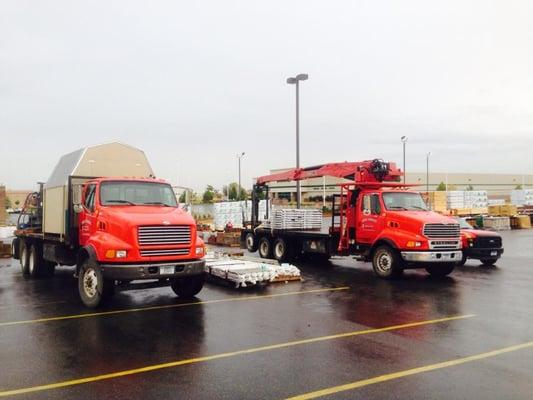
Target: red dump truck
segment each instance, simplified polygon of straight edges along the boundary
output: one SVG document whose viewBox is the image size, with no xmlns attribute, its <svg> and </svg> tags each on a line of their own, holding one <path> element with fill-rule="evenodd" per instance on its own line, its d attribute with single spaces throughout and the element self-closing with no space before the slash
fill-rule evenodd
<svg viewBox="0 0 533 400">
<path fill-rule="evenodd" d="M 387 279 L 398 277 L 407 268 L 425 268 L 431 275 L 442 276 L 450 274 L 462 258 L 462 247 L 459 224 L 452 218 L 430 211 L 419 193 L 408 189 L 411 185 L 400 184 L 401 171 L 393 164 L 376 159 L 364 161 L 326 164 L 308 168 L 297 169 L 258 178 L 252 193 L 252 217 L 248 227 L 241 233 L 241 244 L 250 251 L 259 251 L 260 257 L 288 261 L 306 252 L 326 259 L 332 255 L 353 256 L 362 261 L 371 261 L 376 275 Z M 288 182 L 325 176 L 339 177 L 346 181 L 340 185 L 340 193 L 333 196 L 331 207 L 332 213 L 331 225 L 325 230 L 276 229 L 261 221 L 269 219 L 267 206 L 267 215 L 259 216 L 259 198 L 269 197 L 268 184 L 272 182 Z"/>
<path fill-rule="evenodd" d="M 13 257 L 19 259 L 23 274 L 29 278 L 52 274 L 57 264 L 75 266 L 80 298 L 87 307 L 97 307 L 112 297 L 116 287 L 129 288 L 169 285 L 179 297 L 192 297 L 202 289 L 205 275 L 204 244 L 198 236 L 194 219 L 179 207 L 172 187 L 164 180 L 156 179 L 145 155 L 141 150 L 118 142 L 82 148 L 62 157 L 46 183 L 40 185 L 39 191 L 29 195 L 19 221 L 13 244 Z"/>
</svg>

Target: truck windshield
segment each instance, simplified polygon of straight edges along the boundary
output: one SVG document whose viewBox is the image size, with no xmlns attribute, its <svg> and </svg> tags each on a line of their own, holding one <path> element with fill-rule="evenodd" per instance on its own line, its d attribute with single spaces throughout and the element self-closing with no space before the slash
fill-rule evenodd
<svg viewBox="0 0 533 400">
<path fill-rule="evenodd" d="M 428 209 L 426 204 L 419 193 L 413 193 L 399 192 L 395 193 L 389 192 L 391 193 L 383 193 L 383 199 L 385 206 L 387 210 L 414 211 L 418 210 L 427 211 Z"/>
<path fill-rule="evenodd" d="M 170 185 L 164 183 L 124 181 L 108 181 L 102 183 L 100 189 L 100 203 L 105 206 L 110 205 L 145 205 L 164 206 L 177 207 L 175 195 Z"/>
</svg>

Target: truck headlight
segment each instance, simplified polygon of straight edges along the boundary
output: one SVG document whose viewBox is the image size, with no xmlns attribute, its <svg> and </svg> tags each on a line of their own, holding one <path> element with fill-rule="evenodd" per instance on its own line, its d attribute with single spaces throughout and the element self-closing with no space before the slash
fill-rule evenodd
<svg viewBox="0 0 533 400">
<path fill-rule="evenodd" d="M 411 248 L 417 247 L 421 247 L 422 246 L 422 242 L 416 241 L 408 241 L 406 245 L 406 247 Z"/>
<path fill-rule="evenodd" d="M 196 255 L 199 256 L 203 256 L 205 254 L 205 250 L 203 246 L 199 247 L 196 247 Z"/>
<path fill-rule="evenodd" d="M 127 251 L 125 250 L 107 250 L 105 254 L 105 257 L 108 258 L 125 258 L 127 255 Z"/>
</svg>

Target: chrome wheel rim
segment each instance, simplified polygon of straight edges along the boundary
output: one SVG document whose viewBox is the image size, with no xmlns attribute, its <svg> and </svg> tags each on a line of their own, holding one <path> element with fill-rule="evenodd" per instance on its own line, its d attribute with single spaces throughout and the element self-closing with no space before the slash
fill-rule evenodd
<svg viewBox="0 0 533 400">
<path fill-rule="evenodd" d="M 261 255 L 262 253 L 265 257 L 268 253 L 268 243 L 264 242 L 262 242 L 261 245 Z"/>
<path fill-rule="evenodd" d="M 30 251 L 29 255 L 28 266 L 28 267 L 30 274 L 33 273 L 35 266 L 35 256 L 33 251 Z"/>
<path fill-rule="evenodd" d="M 83 276 L 83 288 L 85 293 L 88 297 L 92 298 L 96 295 L 97 291 L 97 287 L 98 281 L 95 270 L 91 268 L 86 270 Z"/>
<path fill-rule="evenodd" d="M 253 235 L 252 237 L 251 235 L 246 238 L 246 242 L 249 249 L 251 249 L 253 247 L 254 241 Z"/>
<path fill-rule="evenodd" d="M 376 266 L 380 273 L 386 274 L 390 272 L 392 268 L 392 261 L 393 263 L 392 257 L 388 252 L 383 252 L 378 254 L 377 259 Z"/>
<path fill-rule="evenodd" d="M 280 258 L 282 257 L 285 251 L 284 245 L 281 243 L 277 243 L 275 248 L 275 252 L 277 257 Z"/>
<path fill-rule="evenodd" d="M 20 264 L 23 269 L 25 268 L 25 266 L 27 255 L 27 249 L 24 247 L 23 246 L 20 256 Z"/>
</svg>

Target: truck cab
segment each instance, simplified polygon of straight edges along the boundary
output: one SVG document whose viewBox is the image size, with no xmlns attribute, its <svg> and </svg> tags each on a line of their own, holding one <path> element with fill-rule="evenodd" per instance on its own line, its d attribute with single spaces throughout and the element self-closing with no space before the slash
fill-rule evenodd
<svg viewBox="0 0 533 400">
<path fill-rule="evenodd" d="M 86 304 L 98 300 L 98 286 L 114 286 L 114 282 L 125 284 L 138 280 L 156 279 L 163 282 L 168 282 L 178 295 L 193 295 L 201 290 L 205 265 L 202 259 L 205 251 L 203 241 L 197 237 L 195 220 L 178 206 L 172 187 L 163 180 L 150 178 L 140 179 L 112 178 L 91 179 L 79 187 L 81 198 L 75 202 L 75 210 L 78 220 L 78 240 L 81 260 L 78 264 L 80 295 Z"/>
<path fill-rule="evenodd" d="M 346 210 L 346 225 L 348 229 L 348 247 L 353 252 L 361 252 L 367 260 L 372 260 L 374 269 L 377 275 L 386 278 L 399 274 L 403 269 L 424 267 L 433 275 L 445 275 L 451 272 L 455 264 L 461 261 L 461 245 L 459 226 L 455 220 L 449 217 L 430 211 L 419 193 L 413 191 L 381 188 L 369 189 L 354 189 L 349 192 L 349 202 L 355 206 L 348 206 Z M 341 238 L 340 245 L 342 251 L 343 244 Z"/>
</svg>

